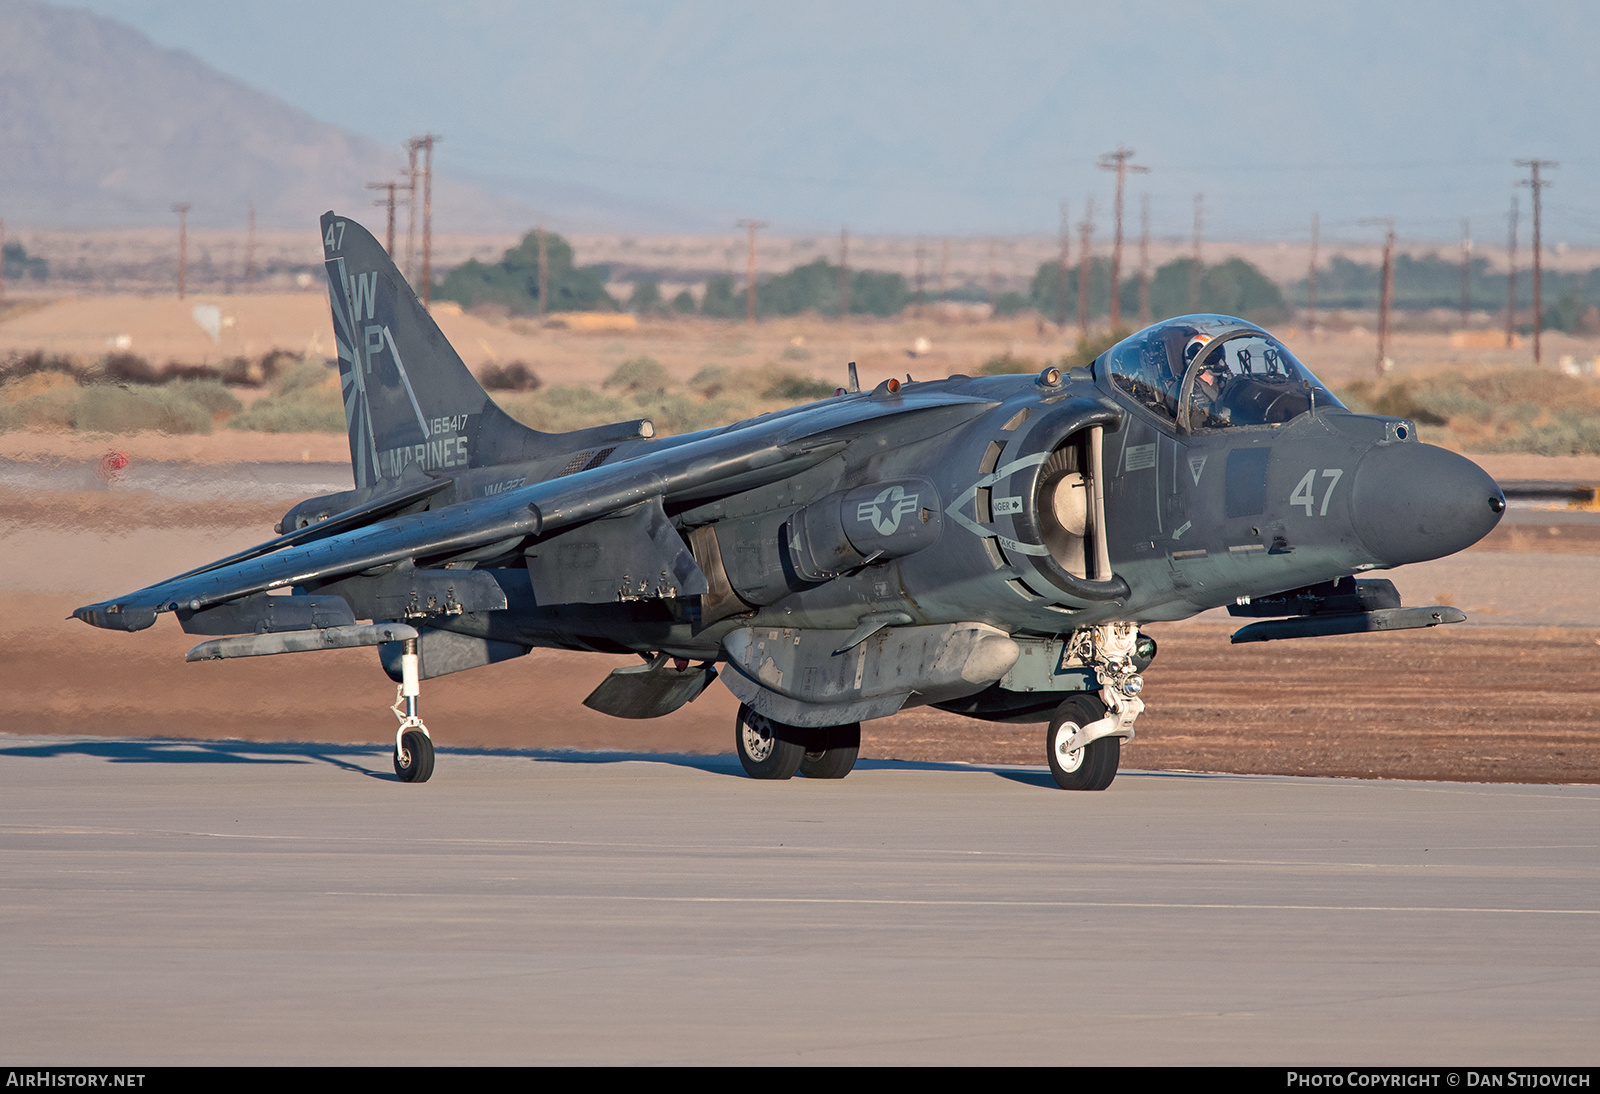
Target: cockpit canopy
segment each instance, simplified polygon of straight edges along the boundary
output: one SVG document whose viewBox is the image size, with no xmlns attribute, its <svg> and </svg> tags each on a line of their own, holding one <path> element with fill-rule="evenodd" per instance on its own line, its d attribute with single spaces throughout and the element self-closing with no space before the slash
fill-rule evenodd
<svg viewBox="0 0 1600 1094">
<path fill-rule="evenodd" d="M 1099 361 L 1116 387 L 1184 432 L 1252 426 L 1279 425 L 1319 407 L 1343 406 L 1285 346 L 1262 329 L 1237 318 L 1219 315 L 1192 315 L 1172 319 L 1137 332 L 1110 349 Z"/>
</svg>

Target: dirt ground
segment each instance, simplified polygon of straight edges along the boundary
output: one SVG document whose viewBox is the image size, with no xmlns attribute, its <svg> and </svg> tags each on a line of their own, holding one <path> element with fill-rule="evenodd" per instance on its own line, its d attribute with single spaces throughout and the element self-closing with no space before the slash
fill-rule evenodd
<svg viewBox="0 0 1600 1094">
<path fill-rule="evenodd" d="M 1380 635 L 1231 647 L 1226 625 L 1172 624 L 1150 629 L 1162 647 L 1144 695 L 1149 706 L 1122 758 L 1126 768 L 1470 781 L 1600 782 L 1600 628 L 1456 626 L 1409 635 Z M 87 596 L 13 594 L 0 597 L 0 660 L 6 685 L 0 692 L 0 724 L 12 733 L 377 743 L 392 739 L 392 688 L 367 650 L 333 651 L 289 662 L 272 658 L 186 664 L 182 653 L 197 641 L 167 621 L 139 636 L 100 632 L 63 618 Z M 425 683 L 423 710 L 441 747 L 730 752 L 736 701 L 720 684 L 671 717 L 634 723 L 585 709 L 580 701 L 610 670 L 632 659 L 537 650 L 524 659 Z M 923 708 L 865 725 L 862 756 L 905 760 L 1041 764 L 1044 727 L 990 724 Z"/>
<path fill-rule="evenodd" d="M 1503 525 L 1486 543 L 1455 558 L 1395 572 L 1407 603 L 1452 602 L 1468 610 L 1469 623 L 1428 631 L 1232 646 L 1228 618 L 1218 613 L 1149 628 L 1161 646 L 1144 693 L 1149 707 L 1122 761 L 1127 768 L 1493 781 L 1600 782 L 1600 530 L 1591 524 Z M 73 607 L 148 583 L 263 539 L 285 505 L 252 500 L 183 501 L 124 491 L 48 492 L 0 489 L 0 727 L 12 733 L 373 742 L 391 740 L 393 689 L 369 650 L 334 651 L 311 656 L 186 664 L 182 654 L 196 642 L 169 619 L 136 636 L 95 630 L 68 618 Z M 424 713 L 442 747 L 728 752 L 736 702 L 720 684 L 672 717 L 643 722 L 618 721 L 582 707 L 581 699 L 625 658 L 537 650 L 526 658 L 425 684 Z M 1042 727 L 997 725 L 916 709 L 865 726 L 863 756 L 907 760 L 1042 763 Z M 184 458 L 161 444 L 179 445 L 200 466 L 220 470 L 195 438 L 127 442 L 142 452 Z M 47 460 L 71 462 L 97 456 L 103 445 L 80 438 L 59 447 L 35 437 Z M 1589 473 L 1585 465 L 1538 463 L 1529 477 L 1577 478 Z M 31 445 L 13 434 L 0 438 L 0 459 L 24 458 Z M 299 440 L 281 437 L 280 459 L 297 459 Z M 254 438 L 257 459 L 270 458 L 267 442 Z"/>
</svg>

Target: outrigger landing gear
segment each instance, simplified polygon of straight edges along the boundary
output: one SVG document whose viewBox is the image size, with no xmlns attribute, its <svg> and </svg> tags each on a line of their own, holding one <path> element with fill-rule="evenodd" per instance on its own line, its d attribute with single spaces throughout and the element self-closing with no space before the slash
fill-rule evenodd
<svg viewBox="0 0 1600 1094">
<path fill-rule="evenodd" d="M 401 659 L 402 681 L 397 690 L 397 699 L 392 709 L 399 720 L 394 757 L 394 771 L 401 782 L 425 782 L 432 776 L 434 765 L 434 750 L 428 731 L 418 715 L 418 699 L 420 694 L 418 644 L 417 639 L 406 639 Z"/>
</svg>

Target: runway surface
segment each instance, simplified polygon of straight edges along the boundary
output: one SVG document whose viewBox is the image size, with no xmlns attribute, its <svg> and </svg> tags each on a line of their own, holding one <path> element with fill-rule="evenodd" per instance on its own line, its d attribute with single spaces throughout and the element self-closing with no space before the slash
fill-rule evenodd
<svg viewBox="0 0 1600 1094">
<path fill-rule="evenodd" d="M 1123 773 L 1102 795 L 1058 792 L 1042 769 L 869 762 L 843 782 L 754 783 L 727 757 L 442 750 L 432 783 L 397 785 L 385 750 L 363 746 L 51 737 L 0 737 L 0 1053 L 30 1064 L 535 1062 L 1593 1064 L 1600 1027 L 1600 788 Z"/>
</svg>

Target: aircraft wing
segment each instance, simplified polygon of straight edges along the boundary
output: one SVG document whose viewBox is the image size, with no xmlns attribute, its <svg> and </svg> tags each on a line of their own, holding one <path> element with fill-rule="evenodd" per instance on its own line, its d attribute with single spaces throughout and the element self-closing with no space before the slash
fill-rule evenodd
<svg viewBox="0 0 1600 1094">
<path fill-rule="evenodd" d="M 198 610 L 269 590 L 319 583 L 410 559 L 439 559 L 507 539 L 533 537 L 598 518 L 658 496 L 666 501 L 728 494 L 778 480 L 827 459 L 854 438 L 871 431 L 888 418 L 966 408 L 974 413 L 991 405 L 987 400 L 944 392 L 909 392 L 896 395 L 863 393 L 768 416 L 694 439 L 668 444 L 625 461 L 424 512 L 393 517 L 307 542 L 303 530 L 133 593 L 77 609 L 73 616 L 96 627 L 132 631 L 151 627 L 159 613 L 181 609 Z"/>
</svg>

